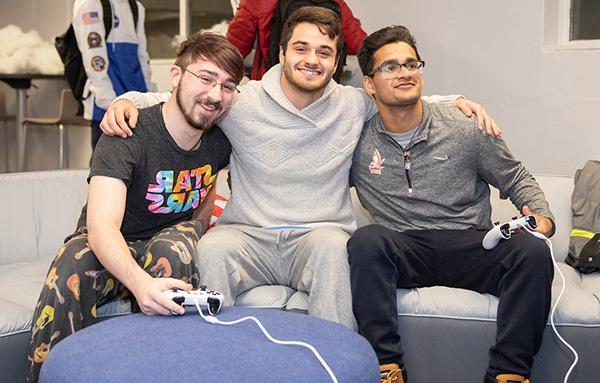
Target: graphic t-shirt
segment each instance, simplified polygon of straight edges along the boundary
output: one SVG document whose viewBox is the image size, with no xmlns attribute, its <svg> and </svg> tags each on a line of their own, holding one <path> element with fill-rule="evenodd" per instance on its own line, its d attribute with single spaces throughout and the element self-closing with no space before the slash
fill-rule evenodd
<svg viewBox="0 0 600 383">
<path fill-rule="evenodd" d="M 126 207 L 121 231 L 127 241 L 149 239 L 161 230 L 182 221 L 191 219 L 194 209 L 199 207 L 216 180 L 217 173 L 228 164 L 231 151 L 231 145 L 219 127 L 214 126 L 203 133 L 202 140 L 198 149 L 187 151 L 178 146 L 167 130 L 161 112 L 161 104 L 140 110 L 138 123 L 132 137 L 125 139 L 103 135 L 95 148 L 89 178 L 96 176 L 105 176 L 123 180 L 127 187 Z"/>
</svg>

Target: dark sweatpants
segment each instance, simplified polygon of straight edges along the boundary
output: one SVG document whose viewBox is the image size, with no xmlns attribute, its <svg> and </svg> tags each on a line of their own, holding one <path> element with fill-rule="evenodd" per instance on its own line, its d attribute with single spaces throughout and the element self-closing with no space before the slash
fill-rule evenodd
<svg viewBox="0 0 600 383">
<path fill-rule="evenodd" d="M 501 241 L 493 250 L 486 251 L 481 244 L 485 231 L 467 230 L 432 230 L 397 232 L 378 225 L 370 225 L 358 229 L 348 242 L 353 308 L 359 331 L 372 345 L 381 363 L 397 363 L 403 366 L 403 353 L 399 334 L 396 300 L 396 288 L 413 288 L 439 285 L 467 289 L 482 293 L 488 293 L 499 297 L 496 344 L 490 349 L 490 363 L 487 373 L 493 376 L 502 373 L 512 373 L 529 377 L 534 354 L 539 350 L 551 303 L 551 287 L 554 271 L 549 249 L 544 242 L 526 233 L 516 233 L 508 240 Z"/>
</svg>

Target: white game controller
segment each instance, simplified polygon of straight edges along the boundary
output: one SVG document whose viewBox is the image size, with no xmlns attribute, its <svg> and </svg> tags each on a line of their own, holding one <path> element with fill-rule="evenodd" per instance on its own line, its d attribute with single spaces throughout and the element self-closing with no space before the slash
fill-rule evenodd
<svg viewBox="0 0 600 383">
<path fill-rule="evenodd" d="M 513 219 L 512 221 L 494 226 L 484 237 L 482 241 L 482 246 L 487 250 L 491 250 L 503 239 L 509 239 L 514 232 L 523 227 L 525 227 L 533 231 L 538 226 L 534 216 L 524 216 L 517 219 Z"/>
<path fill-rule="evenodd" d="M 200 286 L 198 290 L 194 290 L 186 291 L 178 289 L 174 289 L 165 291 L 164 294 L 168 296 L 174 302 L 182 306 L 195 306 L 196 302 L 200 306 L 207 307 L 208 311 L 210 315 L 216 315 L 220 310 L 223 304 L 223 294 L 211 290 L 207 290 L 206 286 Z"/>
</svg>

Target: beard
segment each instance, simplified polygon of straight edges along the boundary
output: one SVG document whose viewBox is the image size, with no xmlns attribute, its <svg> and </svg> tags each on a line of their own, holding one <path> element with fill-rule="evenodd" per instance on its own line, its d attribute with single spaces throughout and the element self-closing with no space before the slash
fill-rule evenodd
<svg viewBox="0 0 600 383">
<path fill-rule="evenodd" d="M 395 106 L 407 106 L 415 104 L 420 101 L 421 97 L 419 95 L 415 95 L 415 96 L 404 97 L 400 98 L 395 98 L 393 102 L 391 103 Z"/>
<path fill-rule="evenodd" d="M 290 64 L 284 63 L 282 66 L 283 74 L 286 78 L 287 82 L 299 90 L 304 92 L 313 93 L 318 92 L 323 90 L 329 82 L 333 76 L 333 71 L 329 73 L 325 73 L 321 80 L 317 82 L 302 81 L 302 79 L 297 80 L 295 77 L 296 73 L 295 74 L 294 69 Z M 300 73 L 296 75 L 301 76 Z"/>
<path fill-rule="evenodd" d="M 178 87 L 176 93 L 176 102 L 185 120 L 188 124 L 196 129 L 204 131 L 208 129 L 214 125 L 214 121 L 222 114 L 223 106 L 221 102 L 213 102 L 208 97 L 204 97 L 198 102 L 190 98 L 190 105 L 186 105 L 183 99 L 182 92 L 182 87 Z M 195 117 L 193 113 L 194 105 L 198 103 L 202 105 L 215 106 L 215 116 L 212 117 L 200 115 L 199 117 Z"/>
<path fill-rule="evenodd" d="M 389 91 L 380 92 L 376 97 L 377 100 L 383 104 L 393 107 L 401 107 L 410 106 L 415 104 L 419 102 L 421 98 L 422 88 L 421 84 L 417 84 L 414 88 L 409 91 L 401 91 L 393 89 Z"/>
</svg>

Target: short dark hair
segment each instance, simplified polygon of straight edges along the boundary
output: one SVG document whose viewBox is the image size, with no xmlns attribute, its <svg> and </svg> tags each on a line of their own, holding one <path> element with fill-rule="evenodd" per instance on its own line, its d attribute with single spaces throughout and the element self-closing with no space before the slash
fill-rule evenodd
<svg viewBox="0 0 600 383">
<path fill-rule="evenodd" d="M 336 61 L 340 56 L 344 41 L 341 21 L 335 12 L 325 7 L 313 6 L 303 6 L 292 13 L 285 22 L 281 33 L 280 46 L 284 53 L 291 38 L 294 30 L 297 25 L 303 23 L 308 23 L 316 25 L 322 33 L 327 34 L 329 38 L 333 39 L 337 38 L 336 45 Z"/>
<path fill-rule="evenodd" d="M 385 45 L 398 42 L 403 42 L 411 46 L 415 51 L 417 56 L 417 60 L 421 61 L 421 59 L 417 49 L 415 38 L 405 26 L 393 25 L 381 29 L 371 34 L 365 38 L 357 56 L 360 67 L 363 75 L 368 75 L 373 71 L 374 61 L 373 57 L 376 51 Z"/>
<path fill-rule="evenodd" d="M 243 59 L 238 49 L 231 44 L 225 37 L 217 33 L 200 31 L 192 34 L 188 38 L 180 44 L 177 50 L 177 56 L 174 64 L 185 69 L 189 65 L 200 58 L 211 61 L 224 70 L 238 83 L 243 79 L 244 67 Z"/>
</svg>

